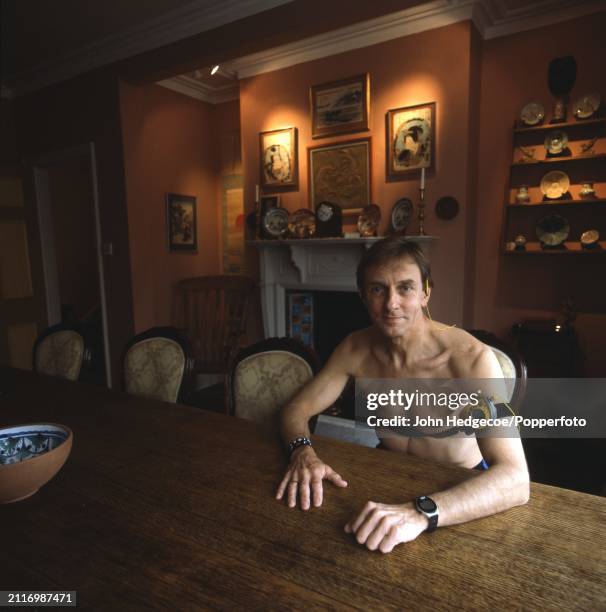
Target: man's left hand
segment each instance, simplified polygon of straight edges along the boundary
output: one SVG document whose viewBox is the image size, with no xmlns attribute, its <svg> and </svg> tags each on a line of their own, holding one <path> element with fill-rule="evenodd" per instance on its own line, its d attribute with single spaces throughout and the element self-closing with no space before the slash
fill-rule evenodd
<svg viewBox="0 0 606 612">
<path fill-rule="evenodd" d="M 428 528 L 428 519 L 416 510 L 413 503 L 408 503 L 400 505 L 394 505 L 382 504 L 369 501 L 360 513 L 345 526 L 345 532 L 354 534 L 358 543 L 365 545 L 370 551 L 379 550 L 383 553 L 390 553 L 397 544 L 412 541 Z"/>
</svg>

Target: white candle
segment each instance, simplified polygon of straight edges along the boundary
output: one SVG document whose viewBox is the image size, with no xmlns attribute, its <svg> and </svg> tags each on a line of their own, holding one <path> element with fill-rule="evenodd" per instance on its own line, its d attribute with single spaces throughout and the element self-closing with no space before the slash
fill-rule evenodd
<svg viewBox="0 0 606 612">
<path fill-rule="evenodd" d="M 259 201 L 259 184 L 255 185 L 255 202 L 258 203 Z"/>
<path fill-rule="evenodd" d="M 421 180 L 420 189 L 422 189 L 422 191 L 425 187 L 425 167 L 423 167 L 421 173 Z"/>
</svg>

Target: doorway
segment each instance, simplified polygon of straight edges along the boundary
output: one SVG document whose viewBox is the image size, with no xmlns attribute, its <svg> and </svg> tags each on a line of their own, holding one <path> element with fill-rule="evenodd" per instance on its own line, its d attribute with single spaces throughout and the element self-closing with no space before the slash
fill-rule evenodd
<svg viewBox="0 0 606 612">
<path fill-rule="evenodd" d="M 94 143 L 80 147 L 53 152 L 37 160 L 34 164 L 34 178 L 39 220 L 43 269 L 49 326 L 59 323 L 76 324 L 85 329 L 93 354 L 93 367 L 90 381 L 111 387 L 111 376 L 101 238 Z"/>
</svg>

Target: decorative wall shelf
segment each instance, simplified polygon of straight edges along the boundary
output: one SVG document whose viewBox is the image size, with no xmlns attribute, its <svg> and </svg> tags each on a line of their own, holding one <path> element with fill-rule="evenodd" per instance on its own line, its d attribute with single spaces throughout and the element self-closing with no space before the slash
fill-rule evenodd
<svg viewBox="0 0 606 612">
<path fill-rule="evenodd" d="M 520 134 L 537 132 L 561 130 L 578 129 L 576 128 L 591 126 L 598 126 L 606 124 L 606 118 L 595 118 L 597 119 L 578 120 L 570 121 L 562 123 L 544 124 L 537 126 L 522 127 L 514 128 L 514 134 Z"/>
<path fill-rule="evenodd" d="M 580 237 L 585 230 L 597 229 L 602 239 L 606 238 L 606 118 L 600 117 L 595 119 L 579 120 L 529 127 L 514 127 L 513 132 L 513 155 L 510 170 L 510 185 L 503 210 L 502 253 L 513 256 L 534 255 L 571 255 L 594 256 L 606 253 L 606 242 L 601 242 L 595 248 L 585 249 L 581 246 Z M 551 212 L 555 212 L 566 219 L 570 228 L 566 248 L 556 249 L 545 249 L 537 239 L 536 230 L 537 223 Z M 551 170 L 563 170 L 570 178 L 570 186 L 565 199 L 545 200 L 540 187 L 541 179 Z M 550 131 L 564 131 L 568 137 L 567 156 L 547 157 L 544 141 Z M 596 194 L 596 198 L 580 198 L 581 183 L 592 181 Z M 519 204 L 515 199 L 517 189 L 523 185 L 527 187 L 531 202 Z M 525 250 L 512 250 L 512 243 L 517 235 L 523 235 L 527 241 Z M 533 153 L 545 158 L 519 162 L 520 154 L 524 155 L 531 148 Z M 590 145 L 593 152 L 589 153 L 584 152 Z"/>
</svg>

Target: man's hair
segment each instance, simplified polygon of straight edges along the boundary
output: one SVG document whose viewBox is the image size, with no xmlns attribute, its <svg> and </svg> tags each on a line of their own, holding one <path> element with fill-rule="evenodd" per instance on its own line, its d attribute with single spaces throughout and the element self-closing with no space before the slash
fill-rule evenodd
<svg viewBox="0 0 606 612">
<path fill-rule="evenodd" d="M 401 236 L 392 236 L 375 242 L 364 254 L 357 267 L 357 285 L 360 292 L 363 292 L 366 272 L 369 267 L 389 261 L 409 258 L 413 260 L 419 268 L 421 276 L 423 290 L 426 291 L 427 286 L 433 287 L 433 283 L 429 261 L 418 244 Z"/>
</svg>

